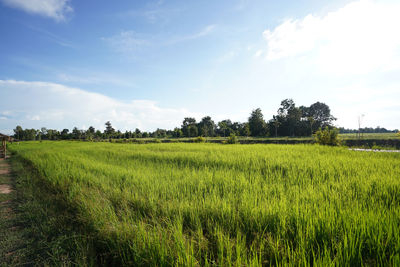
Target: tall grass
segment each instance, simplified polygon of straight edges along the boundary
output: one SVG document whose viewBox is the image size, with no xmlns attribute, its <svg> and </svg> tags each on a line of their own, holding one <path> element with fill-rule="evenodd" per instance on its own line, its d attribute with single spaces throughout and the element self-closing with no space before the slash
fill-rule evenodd
<svg viewBox="0 0 400 267">
<path fill-rule="evenodd" d="M 62 195 L 68 205 L 76 210 L 76 220 L 95 236 L 94 249 L 98 255 L 98 261 L 109 264 L 210 266 L 249 265 L 400 265 L 400 154 L 349 151 L 344 148 L 323 147 L 314 145 L 231 145 L 205 144 L 125 144 L 62 142 L 31 142 L 11 145 L 10 149 L 17 154 L 17 158 L 34 169 L 44 182 Z"/>
</svg>

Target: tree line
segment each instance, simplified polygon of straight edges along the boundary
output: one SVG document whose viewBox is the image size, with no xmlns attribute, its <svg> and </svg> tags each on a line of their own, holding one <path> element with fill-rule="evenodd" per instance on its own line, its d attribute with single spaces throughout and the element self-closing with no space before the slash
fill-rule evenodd
<svg viewBox="0 0 400 267">
<path fill-rule="evenodd" d="M 164 138 L 169 137 L 174 138 L 203 136 L 204 137 L 224 137 L 232 135 L 243 136 L 263 137 L 270 136 L 309 136 L 316 132 L 319 128 L 332 127 L 332 122 L 337 119 L 332 115 L 329 106 L 324 103 L 316 102 L 308 107 L 304 106 L 297 107 L 292 99 L 284 99 L 281 103 L 276 115 L 266 121 L 260 108 L 253 110 L 250 115 L 247 122 L 232 122 L 229 118 L 215 123 L 210 116 L 205 116 L 198 123 L 195 118 L 189 117 L 184 118 L 182 125 L 171 130 L 162 129 L 158 129 L 153 132 L 142 131 L 136 128 L 135 130 L 122 132 L 113 128 L 111 122 L 107 121 L 105 124 L 105 129 L 102 131 L 91 126 L 86 130 L 81 130 L 74 126 L 71 132 L 68 128 L 61 131 L 53 129 L 41 128 L 40 130 L 34 129 L 24 129 L 18 125 L 14 130 L 14 137 L 19 140 L 59 140 L 80 139 L 88 140 L 113 138 L 117 139 L 122 138 Z"/>
<path fill-rule="evenodd" d="M 368 127 L 366 127 L 358 129 L 347 129 L 343 127 L 338 128 L 340 134 L 341 133 L 396 133 L 400 130 L 394 129 L 396 130 L 388 130 L 388 129 L 377 126 L 376 128 Z"/>
</svg>

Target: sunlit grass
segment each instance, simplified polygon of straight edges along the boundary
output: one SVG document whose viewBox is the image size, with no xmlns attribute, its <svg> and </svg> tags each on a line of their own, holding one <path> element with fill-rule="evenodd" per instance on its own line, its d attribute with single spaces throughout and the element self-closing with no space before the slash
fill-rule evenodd
<svg viewBox="0 0 400 267">
<path fill-rule="evenodd" d="M 99 247 L 107 261 L 114 263 L 145 265 L 226 265 L 312 264 L 321 265 L 400 264 L 400 154 L 349 151 L 344 148 L 336 148 L 311 145 L 231 145 L 209 144 L 122 144 L 75 142 L 29 142 L 12 145 L 10 149 L 36 169 L 42 179 L 62 194 L 70 205 L 77 209 L 78 219 L 99 237 Z"/>
</svg>

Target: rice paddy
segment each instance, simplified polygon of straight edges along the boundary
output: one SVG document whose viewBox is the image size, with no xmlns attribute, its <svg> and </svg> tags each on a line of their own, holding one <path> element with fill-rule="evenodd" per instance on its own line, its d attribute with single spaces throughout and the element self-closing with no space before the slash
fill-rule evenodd
<svg viewBox="0 0 400 267">
<path fill-rule="evenodd" d="M 326 265 L 400 265 L 400 154 L 350 151 L 346 148 L 311 145 L 240 145 L 163 143 L 159 144 L 126 144 L 59 141 L 61 142 L 26 142 L 9 146 L 15 157 L 65 200 L 68 206 L 75 210 L 76 220 L 86 227 L 87 233 L 93 236 L 92 249 L 96 252 L 97 262 L 117 265 L 190 266 L 211 266 Z"/>
</svg>

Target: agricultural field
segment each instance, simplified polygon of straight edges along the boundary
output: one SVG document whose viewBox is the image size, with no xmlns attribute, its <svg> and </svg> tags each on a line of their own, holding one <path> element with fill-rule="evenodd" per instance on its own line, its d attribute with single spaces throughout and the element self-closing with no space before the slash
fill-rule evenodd
<svg viewBox="0 0 400 267">
<path fill-rule="evenodd" d="M 400 137 L 396 134 L 398 133 L 362 133 L 361 135 L 361 139 L 397 139 Z M 339 137 L 343 139 L 356 139 L 358 138 L 358 134 L 354 133 L 348 133 L 344 134 L 340 134 Z"/>
<path fill-rule="evenodd" d="M 129 144 L 57 141 L 59 142 L 25 142 L 9 145 L 13 155 L 14 164 L 22 166 L 25 173 L 45 188 L 40 194 L 52 193 L 62 204 L 62 214 L 69 210 L 78 226 L 77 234 L 70 237 L 74 242 L 74 246 L 87 251 L 87 256 L 81 256 L 82 264 L 102 263 L 116 265 L 199 266 L 288 265 L 394 265 L 400 265 L 400 153 L 380 153 L 351 151 L 343 147 L 329 147 L 314 145 L 258 145 L 186 144 L 182 143 L 160 144 Z"/>
</svg>

